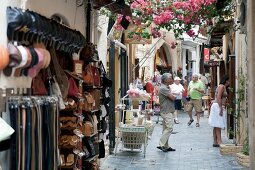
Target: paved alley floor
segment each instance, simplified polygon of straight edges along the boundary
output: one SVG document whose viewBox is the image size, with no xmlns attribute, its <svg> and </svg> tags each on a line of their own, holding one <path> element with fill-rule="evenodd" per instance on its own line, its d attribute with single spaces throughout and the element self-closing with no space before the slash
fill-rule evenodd
<svg viewBox="0 0 255 170">
<path fill-rule="evenodd" d="M 238 170 L 243 170 L 247 169 L 238 164 L 234 156 L 222 156 L 220 153 L 219 148 L 212 147 L 212 128 L 207 124 L 208 119 L 207 116 L 201 117 L 200 127 L 195 127 L 195 120 L 190 127 L 186 125 L 189 119 L 187 113 L 180 113 L 179 118 L 180 124 L 174 125 L 174 133 L 170 137 L 169 143 L 171 147 L 175 148 L 177 150 L 174 152 L 163 152 L 157 148 L 159 139 L 161 135 L 162 130 L 162 126 L 160 122 L 155 125 L 154 131 L 151 138 L 148 142 L 148 145 L 146 151 L 146 156 L 144 159 L 142 151 L 130 152 L 130 150 L 126 149 L 123 151 L 118 150 L 117 155 L 109 155 L 102 164 L 100 168 L 102 170 Z M 232 143 L 226 137 L 222 130 L 223 136 L 223 143 Z M 155 121 L 157 116 L 154 116 Z"/>
</svg>

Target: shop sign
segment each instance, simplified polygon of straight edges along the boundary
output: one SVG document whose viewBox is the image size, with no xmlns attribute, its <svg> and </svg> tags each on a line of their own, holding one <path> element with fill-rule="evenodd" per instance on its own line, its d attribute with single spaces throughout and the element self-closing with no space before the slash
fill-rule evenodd
<svg viewBox="0 0 255 170">
<path fill-rule="evenodd" d="M 210 60 L 209 49 L 208 48 L 204 48 L 204 62 L 208 62 Z"/>
<path fill-rule="evenodd" d="M 208 64 L 210 67 L 215 67 L 220 65 L 220 62 L 218 61 L 209 61 Z"/>
<path fill-rule="evenodd" d="M 124 38 L 124 43 L 131 44 L 151 44 L 152 42 L 152 38 L 151 34 L 150 27 L 146 27 L 141 25 L 138 26 L 134 24 L 130 24 L 128 28 L 124 32 L 125 40 Z"/>
<path fill-rule="evenodd" d="M 117 24 L 117 22 L 115 22 L 115 23 L 111 29 L 108 35 L 108 39 L 112 40 L 113 41 L 114 40 L 121 41 L 121 37 L 123 32 L 123 29 L 118 29 L 120 28 L 116 26 Z"/>
</svg>

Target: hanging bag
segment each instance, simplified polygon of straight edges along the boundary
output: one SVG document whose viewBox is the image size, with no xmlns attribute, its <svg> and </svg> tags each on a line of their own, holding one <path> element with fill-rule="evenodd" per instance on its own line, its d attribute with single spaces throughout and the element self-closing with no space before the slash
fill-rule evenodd
<svg viewBox="0 0 255 170">
<path fill-rule="evenodd" d="M 81 129 L 82 132 L 84 136 L 89 137 L 94 134 L 94 127 L 91 121 L 84 121 L 83 125 Z"/>
<path fill-rule="evenodd" d="M 68 98 L 69 97 L 77 97 L 79 94 L 79 89 L 75 81 L 71 76 L 68 81 L 69 81 Z"/>
<path fill-rule="evenodd" d="M 93 56 L 95 52 L 95 45 L 94 44 L 89 42 L 88 44 L 87 42 L 81 51 L 80 54 L 80 59 L 84 60 L 88 59 L 88 58 Z"/>
<path fill-rule="evenodd" d="M 102 77 L 102 83 L 101 83 L 104 88 L 108 87 L 112 87 L 112 80 L 109 80 L 111 79 L 107 76 L 106 71 L 102 62 L 101 60 L 100 62 L 100 66 Z"/>
<path fill-rule="evenodd" d="M 92 69 L 90 64 L 89 64 L 84 68 L 83 73 L 83 80 L 85 85 L 92 86 L 94 85 L 94 82 Z"/>
<path fill-rule="evenodd" d="M 93 110 L 93 106 L 95 101 L 93 97 L 90 93 L 86 92 L 84 92 L 84 103 L 83 110 L 86 111 L 92 111 Z"/>
<path fill-rule="evenodd" d="M 33 95 L 48 95 L 48 92 L 42 79 L 42 76 L 40 72 L 34 79 L 33 77 L 32 85 Z"/>
<path fill-rule="evenodd" d="M 53 75 L 54 72 L 55 77 L 61 91 L 61 92 L 63 99 L 66 99 L 68 94 L 69 84 L 68 78 L 67 77 L 64 71 L 61 67 L 57 59 L 56 53 L 54 49 L 51 49 L 50 52 L 52 59 L 52 63 L 50 65 L 51 71 Z"/>
<path fill-rule="evenodd" d="M 91 66 L 92 74 L 93 74 L 93 78 L 94 86 L 98 86 L 96 87 L 100 86 L 101 82 L 100 84 L 100 75 L 99 68 L 94 66 Z"/>
<path fill-rule="evenodd" d="M 94 100 L 93 109 L 94 110 L 99 110 L 100 108 L 100 104 L 101 90 L 97 89 L 93 89 L 95 90 L 90 91 L 90 93 L 92 96 Z"/>
</svg>

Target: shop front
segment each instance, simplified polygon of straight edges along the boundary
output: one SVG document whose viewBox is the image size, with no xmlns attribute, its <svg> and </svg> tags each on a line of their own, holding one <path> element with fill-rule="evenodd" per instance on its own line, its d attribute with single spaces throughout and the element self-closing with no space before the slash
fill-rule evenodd
<svg viewBox="0 0 255 170">
<path fill-rule="evenodd" d="M 3 170 L 12 169 L 99 169 L 99 159 L 105 157 L 105 135 L 107 126 L 109 97 L 105 93 L 112 85 L 112 81 L 108 78 L 107 73 L 101 58 L 102 50 L 96 47 L 97 39 L 94 28 L 91 24 L 94 17 L 88 19 L 91 13 L 85 10 L 92 7 L 90 2 L 60 1 L 5 1 L 1 17 L 1 27 L 5 28 L 6 32 L 1 32 L 1 61 L 7 61 L 2 63 L 0 77 L 1 106 L 0 110 L 1 126 L 6 135 L 0 134 L 0 166 Z M 101 107 L 105 108 L 103 112 Z"/>
</svg>

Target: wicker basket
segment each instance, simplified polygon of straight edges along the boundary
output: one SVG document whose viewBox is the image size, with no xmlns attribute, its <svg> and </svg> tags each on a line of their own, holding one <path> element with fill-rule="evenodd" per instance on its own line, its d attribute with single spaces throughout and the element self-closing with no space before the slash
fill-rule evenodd
<svg viewBox="0 0 255 170">
<path fill-rule="evenodd" d="M 122 139 L 123 145 L 125 148 L 132 149 L 141 149 L 142 146 L 145 142 L 145 138 L 146 136 L 144 132 L 122 132 Z"/>
</svg>

